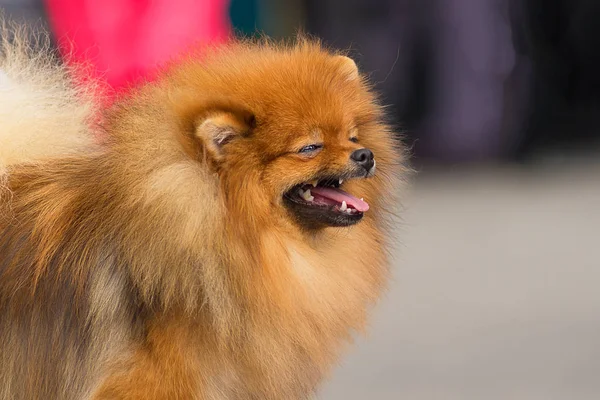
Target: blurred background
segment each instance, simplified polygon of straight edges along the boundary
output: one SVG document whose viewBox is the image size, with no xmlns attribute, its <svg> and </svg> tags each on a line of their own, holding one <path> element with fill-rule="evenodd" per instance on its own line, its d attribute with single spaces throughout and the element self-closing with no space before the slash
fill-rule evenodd
<svg viewBox="0 0 600 400">
<path fill-rule="evenodd" d="M 398 225 L 392 282 L 389 292 L 375 312 L 368 338 L 361 338 L 318 397 L 328 399 L 600 399 L 600 207 L 600 0 L 0 0 L 0 9 L 11 18 L 50 30 L 58 56 L 69 54 L 72 61 L 91 64 L 93 73 L 118 92 L 143 79 L 151 79 L 158 66 L 193 45 L 225 41 L 231 32 L 250 36 L 262 31 L 274 37 L 291 37 L 301 28 L 337 48 L 346 49 L 371 78 L 389 110 L 390 122 L 396 126 L 411 153 L 411 163 L 418 172 L 402 206 L 403 221 Z"/>
</svg>

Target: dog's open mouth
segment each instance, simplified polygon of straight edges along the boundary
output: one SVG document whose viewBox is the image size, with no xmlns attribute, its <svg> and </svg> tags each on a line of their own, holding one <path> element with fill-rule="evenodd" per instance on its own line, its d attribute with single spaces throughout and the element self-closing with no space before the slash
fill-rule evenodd
<svg viewBox="0 0 600 400">
<path fill-rule="evenodd" d="M 368 211 L 369 207 L 368 203 L 340 189 L 344 181 L 339 178 L 327 178 L 295 186 L 284 195 L 284 202 L 288 208 L 295 216 L 299 223 L 308 227 L 331 226 L 343 227 L 352 225 L 358 222 L 363 218 L 364 212 Z"/>
</svg>

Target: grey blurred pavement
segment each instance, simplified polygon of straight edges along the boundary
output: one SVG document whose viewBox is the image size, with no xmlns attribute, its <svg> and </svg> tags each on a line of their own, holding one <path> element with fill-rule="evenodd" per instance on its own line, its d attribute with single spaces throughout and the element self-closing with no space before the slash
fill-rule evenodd
<svg viewBox="0 0 600 400">
<path fill-rule="evenodd" d="M 369 336 L 359 339 L 317 398 L 326 400 L 457 399 L 574 400 L 600 399 L 600 163 L 578 162 L 523 169 L 510 167 L 472 171 L 449 170 L 423 175 L 415 182 L 398 236 L 402 243 L 395 255 L 394 280 L 385 298 L 374 313 Z"/>
</svg>

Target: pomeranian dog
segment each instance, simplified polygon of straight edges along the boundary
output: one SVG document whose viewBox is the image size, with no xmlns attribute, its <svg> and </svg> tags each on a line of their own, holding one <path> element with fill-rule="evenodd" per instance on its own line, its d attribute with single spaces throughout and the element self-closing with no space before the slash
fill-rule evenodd
<svg viewBox="0 0 600 400">
<path fill-rule="evenodd" d="M 31 51 L 19 38 L 3 41 L 0 54 L 0 399 L 302 399 L 311 397 L 355 332 L 363 329 L 369 308 L 378 298 L 387 280 L 390 225 L 404 171 L 404 156 L 368 83 L 351 58 L 325 48 L 315 40 L 301 38 L 290 44 L 261 41 L 233 41 L 195 56 L 185 56 L 165 69 L 156 81 L 143 84 L 105 108 L 95 88 L 75 83 L 74 70 L 56 65 L 48 54 Z"/>
</svg>

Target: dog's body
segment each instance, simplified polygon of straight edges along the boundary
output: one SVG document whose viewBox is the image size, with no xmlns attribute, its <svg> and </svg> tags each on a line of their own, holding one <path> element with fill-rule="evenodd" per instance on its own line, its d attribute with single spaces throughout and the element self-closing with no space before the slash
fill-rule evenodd
<svg viewBox="0 0 600 400">
<path fill-rule="evenodd" d="M 293 45 L 234 43 L 211 52 L 200 62 L 189 58 L 172 68 L 155 83 L 145 85 L 102 113 L 94 105 L 94 92 L 70 84 L 65 69 L 53 67 L 40 56 L 31 57 L 22 46 L 4 43 L 0 55 L 0 370 L 0 399 L 291 399 L 308 397 L 333 365 L 353 330 L 363 329 L 367 308 L 377 299 L 386 280 L 389 210 L 395 206 L 400 157 L 371 93 L 348 58 L 329 53 L 313 42 L 303 41 Z M 358 209 L 320 208 L 293 197 L 292 187 L 324 176 L 357 177 L 361 161 L 347 161 L 363 147 L 373 150 L 378 170 L 368 165 L 367 179 L 352 179 L 342 185 L 370 203 L 370 209 L 348 194 Z M 315 187 L 313 192 L 344 193 L 337 189 Z M 306 147 L 313 140 L 322 144 Z"/>
</svg>

